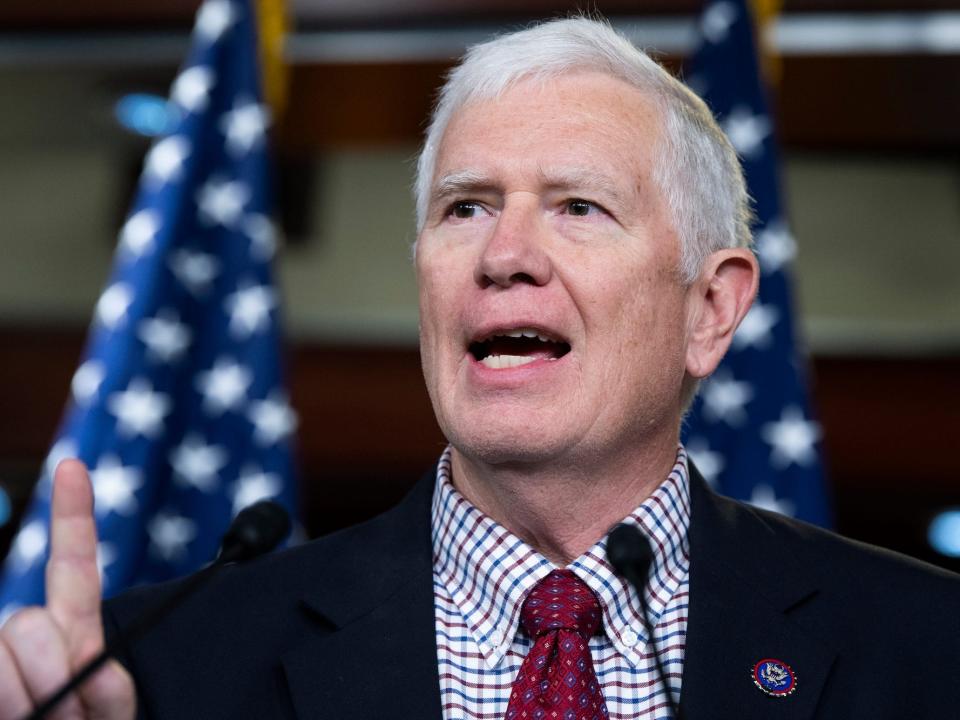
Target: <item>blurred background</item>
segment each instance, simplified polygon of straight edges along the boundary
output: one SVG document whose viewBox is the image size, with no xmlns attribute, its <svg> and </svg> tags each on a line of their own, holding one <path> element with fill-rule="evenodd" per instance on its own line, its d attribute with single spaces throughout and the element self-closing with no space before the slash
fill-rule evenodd
<svg viewBox="0 0 960 720">
<path fill-rule="evenodd" d="M 771 71 L 776 128 L 781 142 L 785 200 L 799 251 L 794 269 L 799 331 L 811 356 L 811 391 L 823 430 L 823 448 L 837 530 L 960 570 L 960 548 L 930 545 L 931 522 L 942 512 L 960 508 L 960 184 L 960 0 L 785 0 L 782 13 L 767 28 L 767 41 L 779 57 Z M 287 109 L 272 131 L 283 246 L 276 265 L 286 323 L 291 401 L 298 414 L 301 512 L 308 535 L 320 534 L 372 515 L 395 501 L 435 460 L 443 445 L 419 373 L 415 282 L 409 255 L 414 229 L 411 187 L 413 163 L 433 95 L 445 71 L 466 46 L 501 30 L 576 9 L 576 5 L 538 0 L 295 0 L 289 5 L 294 27 L 285 47 L 291 82 Z M 153 121 L 150 96 L 164 97 L 187 50 L 197 0 L 120 1 L 7 0 L 0 5 L 0 437 L 0 482 L 10 501 L 0 509 L 0 558 L 4 554 L 54 437 L 97 298 L 108 276 L 115 241 L 134 195 Z M 635 0 L 589 4 L 679 72 L 695 43 L 699 0 Z"/>
</svg>

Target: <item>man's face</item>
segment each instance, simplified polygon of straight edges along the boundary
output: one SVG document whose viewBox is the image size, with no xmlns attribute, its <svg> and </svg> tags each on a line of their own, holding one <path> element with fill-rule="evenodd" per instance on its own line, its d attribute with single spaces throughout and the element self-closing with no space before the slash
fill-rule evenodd
<svg viewBox="0 0 960 720">
<path fill-rule="evenodd" d="M 416 261 L 420 292 L 421 351 L 426 382 L 441 429 L 458 450 L 474 460 L 498 464 L 616 457 L 644 438 L 678 428 L 687 333 L 686 291 L 679 277 L 679 245 L 663 197 L 651 178 L 660 137 L 660 114 L 649 99 L 622 81 L 593 72 L 564 75 L 542 84 L 524 80 L 497 99 L 472 103 L 453 116 L 439 148 L 426 221 L 418 242 Z"/>
</svg>

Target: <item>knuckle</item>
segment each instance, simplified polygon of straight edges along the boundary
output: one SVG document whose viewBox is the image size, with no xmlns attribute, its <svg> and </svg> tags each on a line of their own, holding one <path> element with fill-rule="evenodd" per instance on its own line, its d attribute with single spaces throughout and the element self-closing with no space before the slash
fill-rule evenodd
<svg viewBox="0 0 960 720">
<path fill-rule="evenodd" d="M 128 672 L 116 660 L 108 663 L 89 680 L 86 686 L 86 695 L 88 699 L 95 699 L 100 701 L 105 705 L 109 702 L 112 706 L 123 707 L 135 702 L 135 691 L 133 681 Z"/>
<path fill-rule="evenodd" d="M 7 621 L 3 627 L 2 632 L 11 637 L 22 637 L 35 635 L 46 630 L 50 621 L 46 610 L 38 606 L 23 607 L 13 614 Z"/>
</svg>

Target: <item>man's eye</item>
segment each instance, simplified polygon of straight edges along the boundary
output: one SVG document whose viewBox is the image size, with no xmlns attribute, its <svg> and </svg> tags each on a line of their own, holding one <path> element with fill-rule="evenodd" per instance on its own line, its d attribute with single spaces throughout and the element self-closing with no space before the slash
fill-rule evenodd
<svg viewBox="0 0 960 720">
<path fill-rule="evenodd" d="M 585 200 L 578 199 L 568 200 L 566 207 L 568 215 L 581 217 L 596 213 L 600 211 L 599 207 L 593 203 Z"/>
<path fill-rule="evenodd" d="M 459 219 L 469 219 L 477 216 L 480 210 L 479 203 L 468 201 L 457 201 L 452 204 L 448 212 L 449 216 Z"/>
</svg>

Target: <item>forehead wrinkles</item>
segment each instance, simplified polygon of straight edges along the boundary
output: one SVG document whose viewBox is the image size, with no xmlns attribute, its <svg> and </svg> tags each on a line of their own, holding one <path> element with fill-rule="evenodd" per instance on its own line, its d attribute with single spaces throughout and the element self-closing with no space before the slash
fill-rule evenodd
<svg viewBox="0 0 960 720">
<path fill-rule="evenodd" d="M 570 132 L 573 140 L 577 133 L 614 135 L 617 142 L 636 141 L 637 137 L 626 137 L 639 126 L 650 132 L 662 122 L 656 98 L 611 75 L 595 71 L 572 71 L 547 78 L 524 78 L 493 96 L 472 97 L 453 111 L 437 143 L 437 159 L 448 149 L 452 139 L 460 140 L 464 133 L 471 143 L 481 139 L 493 142 L 517 140 L 520 129 L 549 135 L 558 132 Z"/>
<path fill-rule="evenodd" d="M 519 82 L 497 97 L 475 98 L 464 104 L 453 114 L 439 144 L 434 171 L 435 180 L 427 191 L 429 199 L 461 190 L 497 190 L 498 181 L 507 177 L 526 177 L 529 181 L 556 188 L 583 187 L 617 192 L 622 199 L 643 197 L 656 185 L 654 174 L 664 137 L 662 112 L 656 98 L 603 73 L 577 73 L 564 74 L 544 83 Z"/>
</svg>

